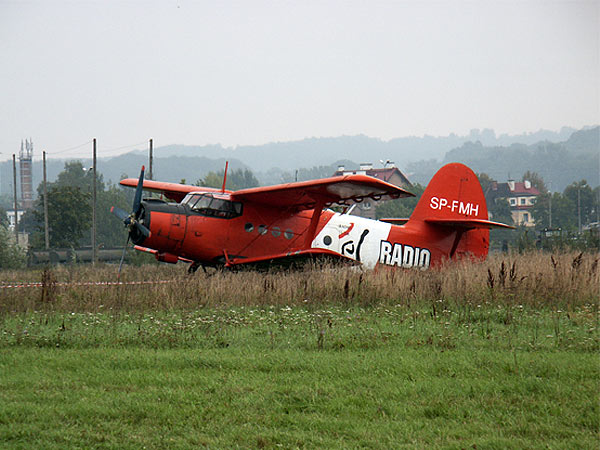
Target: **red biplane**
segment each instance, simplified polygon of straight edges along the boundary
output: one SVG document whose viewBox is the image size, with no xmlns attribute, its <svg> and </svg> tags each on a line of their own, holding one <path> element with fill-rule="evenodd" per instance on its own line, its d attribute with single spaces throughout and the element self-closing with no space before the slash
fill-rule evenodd
<svg viewBox="0 0 600 450">
<path fill-rule="evenodd" d="M 136 249 L 153 253 L 159 261 L 175 263 L 180 260 L 191 264 L 188 271 L 193 272 L 200 266 L 223 266 L 228 268 L 290 262 L 305 258 L 326 257 L 358 263 L 371 269 L 378 265 L 425 269 L 446 260 L 466 255 L 482 258 L 487 255 L 489 244 L 489 229 L 494 227 L 513 228 L 507 225 L 490 221 L 483 192 L 475 173 L 465 165 L 453 163 L 442 167 L 432 179 L 409 219 L 393 219 L 373 220 L 330 210 L 331 205 L 347 206 L 365 199 L 379 200 L 414 196 L 404 189 L 369 176 L 359 174 L 232 191 L 217 189 L 180 184 L 144 180 L 144 167 L 138 179 L 125 179 L 119 184 L 136 188 L 132 214 L 114 207 L 112 211 L 129 229 L 129 236 Z M 142 199 L 142 190 L 158 192 L 174 203 L 156 199 Z"/>
</svg>

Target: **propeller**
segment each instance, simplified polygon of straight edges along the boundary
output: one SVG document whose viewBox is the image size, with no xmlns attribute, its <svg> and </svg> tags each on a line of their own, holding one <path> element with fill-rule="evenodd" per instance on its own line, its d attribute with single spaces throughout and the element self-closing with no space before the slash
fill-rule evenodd
<svg viewBox="0 0 600 450">
<path fill-rule="evenodd" d="M 136 231 L 145 238 L 149 237 L 151 233 L 149 229 L 138 221 L 143 208 L 141 204 L 142 196 L 145 167 L 142 166 L 134 197 L 132 211 L 130 214 L 123 210 L 115 206 L 111 207 L 111 211 L 115 216 L 121 220 L 128 229 L 128 235 L 125 247 L 124 247 L 119 266 L 118 278 L 120 276 L 121 270 L 126 250 L 129 244 L 131 238 L 131 234 Z"/>
</svg>

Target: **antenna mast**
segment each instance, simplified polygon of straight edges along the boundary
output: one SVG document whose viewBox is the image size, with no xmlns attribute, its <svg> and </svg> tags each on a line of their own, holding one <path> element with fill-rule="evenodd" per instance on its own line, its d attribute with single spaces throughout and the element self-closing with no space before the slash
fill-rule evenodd
<svg viewBox="0 0 600 450">
<path fill-rule="evenodd" d="M 27 210 L 33 207 L 32 167 L 33 147 L 33 143 L 31 139 L 25 141 L 25 147 L 21 141 L 21 149 L 19 153 L 20 184 L 21 190 L 21 206 L 23 210 Z"/>
</svg>

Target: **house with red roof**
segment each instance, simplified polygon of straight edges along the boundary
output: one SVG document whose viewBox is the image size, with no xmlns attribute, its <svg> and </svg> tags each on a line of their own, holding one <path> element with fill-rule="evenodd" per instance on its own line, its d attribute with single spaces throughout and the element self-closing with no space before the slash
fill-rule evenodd
<svg viewBox="0 0 600 450">
<path fill-rule="evenodd" d="M 408 190 L 413 186 L 408 179 L 396 166 L 393 161 L 388 161 L 384 163 L 384 168 L 374 168 L 372 163 L 361 163 L 358 170 L 346 170 L 344 166 L 339 166 L 337 171 L 332 176 L 339 176 L 351 174 L 359 174 L 371 176 Z M 357 203 L 352 212 L 353 215 L 374 219 L 376 218 L 375 207 L 375 202 L 366 198 L 363 202 Z"/>
<path fill-rule="evenodd" d="M 521 225 L 529 227 L 533 227 L 535 224 L 531 211 L 536 199 L 540 194 L 539 190 L 532 185 L 530 181 L 526 180 L 522 182 L 518 182 L 513 180 L 509 180 L 505 183 L 501 183 L 493 182 L 486 193 L 486 198 L 488 202 L 500 199 L 506 199 L 509 203 L 513 220 L 516 225 Z"/>
</svg>

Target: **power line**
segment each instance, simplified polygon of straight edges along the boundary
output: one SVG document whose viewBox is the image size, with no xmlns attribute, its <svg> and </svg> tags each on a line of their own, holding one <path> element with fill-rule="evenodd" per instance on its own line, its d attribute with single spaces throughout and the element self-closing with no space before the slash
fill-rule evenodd
<svg viewBox="0 0 600 450">
<path fill-rule="evenodd" d="M 48 155 L 52 155 L 59 154 L 78 149 L 87 145 L 91 144 L 94 141 L 92 140 L 91 140 L 79 145 L 77 145 L 77 146 L 61 150 L 54 152 L 47 152 Z"/>
<path fill-rule="evenodd" d="M 107 154 L 125 149 L 131 148 L 139 146 L 146 144 L 146 140 L 138 143 L 127 145 L 117 147 L 105 150 L 101 150 L 97 153 Z M 55 155 L 64 153 L 81 148 L 92 143 L 94 141 L 92 140 L 86 142 L 76 146 L 60 150 L 59 151 L 47 152 L 47 155 Z"/>
<path fill-rule="evenodd" d="M 123 146 L 105 150 L 100 150 L 102 151 L 98 152 L 104 154 L 116 151 L 139 146 L 146 144 L 146 141 L 144 141 L 139 143 Z"/>
</svg>

